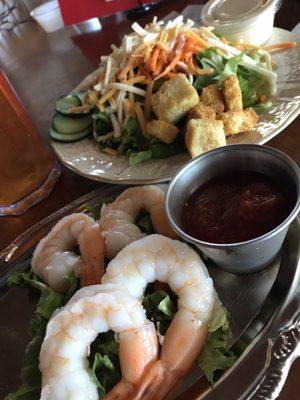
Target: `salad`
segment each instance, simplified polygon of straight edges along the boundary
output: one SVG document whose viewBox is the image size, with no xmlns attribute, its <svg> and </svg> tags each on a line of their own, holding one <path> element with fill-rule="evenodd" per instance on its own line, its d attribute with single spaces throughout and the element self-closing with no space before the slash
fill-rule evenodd
<svg viewBox="0 0 300 400">
<path fill-rule="evenodd" d="M 263 113 L 272 106 L 271 99 L 276 93 L 276 74 L 273 70 L 275 64 L 271 58 L 270 52 L 296 46 L 295 42 L 281 43 L 264 48 L 244 43 L 229 43 L 226 38 L 217 36 L 210 27 L 195 27 L 192 20 L 183 21 L 183 17 L 179 16 L 166 24 L 155 17 L 152 22 L 143 28 L 136 22 L 132 24 L 133 33 L 125 35 L 119 47 L 112 45 L 112 54 L 102 57 L 97 76 L 91 86 L 83 93 L 73 93 L 61 97 L 56 103 L 56 110 L 50 129 L 51 139 L 66 142 L 78 140 L 92 134 L 93 140 L 97 142 L 101 151 L 113 156 L 128 155 L 130 166 L 151 159 L 161 159 L 188 150 L 193 157 L 196 143 L 199 148 L 198 152 L 209 150 L 200 145 L 209 136 L 210 147 L 226 144 L 226 136 L 253 129 L 258 120 L 257 113 Z M 197 105 L 209 107 L 215 113 L 210 119 L 217 121 L 207 126 L 206 118 L 200 113 L 196 118 L 202 122 L 191 127 L 192 132 L 186 141 L 186 130 L 190 118 L 189 114 Z M 211 92 L 223 105 L 220 110 L 211 99 Z M 219 137 L 210 139 L 216 126 L 219 131 Z M 233 103 L 232 96 L 236 96 L 236 110 L 228 105 Z M 233 126 L 229 122 L 233 120 L 238 122 Z"/>
</svg>

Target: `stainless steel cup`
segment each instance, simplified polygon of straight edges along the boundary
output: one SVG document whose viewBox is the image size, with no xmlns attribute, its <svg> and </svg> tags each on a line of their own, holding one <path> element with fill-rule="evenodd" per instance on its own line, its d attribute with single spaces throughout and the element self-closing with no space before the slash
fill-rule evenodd
<svg viewBox="0 0 300 400">
<path fill-rule="evenodd" d="M 165 208 L 170 224 L 181 237 L 196 246 L 220 267 L 229 272 L 240 274 L 255 272 L 264 268 L 275 258 L 279 252 L 291 222 L 296 218 L 300 208 L 300 176 L 298 167 L 295 162 L 282 152 L 265 146 L 245 144 L 241 145 L 234 145 L 218 148 L 201 155 L 187 163 L 176 175 L 169 184 L 165 198 Z M 294 206 L 290 214 L 281 224 L 271 231 L 255 239 L 237 243 L 225 244 L 209 243 L 190 236 L 185 230 L 182 218 L 182 213 L 184 205 L 193 192 L 206 181 L 232 171 L 250 171 L 259 172 L 269 176 L 280 182 L 293 199 Z"/>
</svg>

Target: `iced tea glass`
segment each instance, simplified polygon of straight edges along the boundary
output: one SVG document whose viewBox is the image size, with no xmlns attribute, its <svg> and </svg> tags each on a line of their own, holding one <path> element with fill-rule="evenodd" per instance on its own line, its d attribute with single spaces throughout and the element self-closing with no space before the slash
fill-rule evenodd
<svg viewBox="0 0 300 400">
<path fill-rule="evenodd" d="M 8 79 L 4 73 L 0 70 L 0 114 L 1 118 L 0 127 L 0 216 L 19 215 L 49 195 L 60 174 L 60 166 L 51 153 L 45 146 L 37 130 L 30 120 Z"/>
</svg>

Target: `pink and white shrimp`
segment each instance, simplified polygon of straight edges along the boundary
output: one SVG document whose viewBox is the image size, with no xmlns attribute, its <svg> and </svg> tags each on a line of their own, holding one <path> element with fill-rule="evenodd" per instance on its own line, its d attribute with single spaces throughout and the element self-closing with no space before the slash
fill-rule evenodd
<svg viewBox="0 0 300 400">
<path fill-rule="evenodd" d="M 150 213 L 151 219 L 155 232 L 159 233 L 172 238 L 177 236 L 170 226 L 167 219 L 164 209 L 164 192 L 157 186 L 149 185 L 151 186 L 141 186 L 129 188 L 120 194 L 115 201 L 102 207 L 101 216 L 99 222 L 102 229 L 106 245 L 106 254 L 110 260 L 116 256 L 118 252 L 128 244 L 145 236 L 134 222 L 142 208 Z"/>
<path fill-rule="evenodd" d="M 45 282 L 52 288 L 59 292 L 64 292 L 68 286 L 66 278 L 72 271 L 77 276 L 81 276 L 81 286 L 100 283 L 104 270 L 105 245 L 101 230 L 98 223 L 94 219 L 83 213 L 75 213 L 61 219 L 52 229 L 48 235 L 39 242 L 33 254 L 32 263 L 32 270 Z M 75 245 L 79 245 L 80 255 L 74 252 Z"/>
<path fill-rule="evenodd" d="M 90 345 L 99 334 L 111 330 L 119 334 L 119 352 L 122 375 L 122 380 L 105 396 L 105 400 L 126 400 L 130 398 L 132 393 L 139 385 L 147 372 L 158 359 L 158 342 L 155 328 L 152 322 L 148 321 L 141 303 L 132 297 L 125 288 L 113 284 L 105 284 L 86 287 L 78 290 L 68 304 L 53 316 L 48 323 L 45 338 L 41 348 L 40 357 L 40 368 L 42 375 L 42 385 L 41 400 L 80 400 L 84 399 L 93 400 L 99 400 L 97 387 L 90 374 L 88 358 Z"/>
<path fill-rule="evenodd" d="M 186 375 L 199 355 L 206 341 L 208 327 L 215 301 L 217 297 L 211 279 L 205 266 L 197 253 L 187 245 L 179 241 L 169 239 L 161 235 L 150 235 L 126 246 L 109 264 L 101 282 L 120 284 L 126 287 L 134 298 L 141 299 L 147 284 L 156 280 L 167 283 L 178 297 L 178 310 L 165 336 L 159 361 L 154 364 L 145 377 L 142 384 L 131 399 L 137 399 L 158 400 L 163 399 L 179 380 Z"/>
</svg>

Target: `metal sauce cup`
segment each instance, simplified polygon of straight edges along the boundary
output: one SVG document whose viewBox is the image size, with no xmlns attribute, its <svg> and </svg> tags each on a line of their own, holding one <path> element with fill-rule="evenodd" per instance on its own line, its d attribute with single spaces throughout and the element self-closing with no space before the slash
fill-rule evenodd
<svg viewBox="0 0 300 400">
<path fill-rule="evenodd" d="M 265 146 L 245 144 L 227 146 L 215 149 L 197 157 L 186 164 L 176 175 L 170 183 L 165 196 L 165 208 L 169 222 L 176 232 L 185 240 L 195 245 L 207 256 L 223 269 L 229 272 L 240 274 L 255 272 L 261 270 L 273 261 L 279 252 L 291 223 L 296 217 L 300 208 L 300 176 L 298 167 L 295 162 L 282 152 Z M 193 237 L 186 233 L 182 218 L 184 205 L 195 190 L 209 180 L 232 171 L 236 172 L 243 171 L 250 171 L 259 172 L 271 177 L 283 185 L 286 192 L 293 198 L 294 206 L 287 218 L 278 226 L 271 231 L 259 237 L 243 242 L 224 244 L 205 242 Z"/>
</svg>

